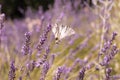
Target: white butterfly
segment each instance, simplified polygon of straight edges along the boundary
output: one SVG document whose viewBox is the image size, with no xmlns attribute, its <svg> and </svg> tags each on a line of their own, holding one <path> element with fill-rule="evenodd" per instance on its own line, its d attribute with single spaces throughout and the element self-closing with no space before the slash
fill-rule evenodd
<svg viewBox="0 0 120 80">
<path fill-rule="evenodd" d="M 75 31 L 71 28 L 67 26 L 62 25 L 58 25 L 57 23 L 53 26 L 52 31 L 53 32 L 55 36 L 56 42 L 57 43 L 62 39 L 68 36 L 75 34 Z"/>
</svg>

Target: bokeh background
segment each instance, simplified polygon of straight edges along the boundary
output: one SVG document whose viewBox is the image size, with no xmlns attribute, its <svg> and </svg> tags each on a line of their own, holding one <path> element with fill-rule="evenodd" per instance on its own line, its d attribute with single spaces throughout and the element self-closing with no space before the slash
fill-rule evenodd
<svg viewBox="0 0 120 80">
<path fill-rule="evenodd" d="M 3 7 L 2 8 L 2 12 L 6 13 L 6 16 L 12 18 L 18 18 L 25 17 L 25 13 L 29 6 L 32 10 L 37 11 L 41 5 L 42 8 L 43 10 L 44 11 L 48 10 L 51 5 L 52 8 L 55 2 L 55 0 L 38 0 L 40 1 L 32 0 L 27 0 L 29 1 L 23 0 L 0 0 L 0 2 Z M 91 7 L 93 4 L 92 5 L 92 0 L 81 0 L 79 4 L 81 5 L 81 9 L 84 5 L 85 6 L 84 2 L 88 3 Z M 70 0 L 70 1 L 72 5 L 73 8 L 74 6 L 73 5 L 75 1 L 74 0 Z M 65 1 L 64 0 L 60 0 L 64 3 L 61 4 L 65 4 Z M 79 7 L 80 9 L 80 6 Z"/>
</svg>

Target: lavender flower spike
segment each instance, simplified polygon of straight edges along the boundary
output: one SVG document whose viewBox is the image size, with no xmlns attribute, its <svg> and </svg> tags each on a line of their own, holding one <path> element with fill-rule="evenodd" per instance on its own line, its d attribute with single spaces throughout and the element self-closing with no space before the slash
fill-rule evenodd
<svg viewBox="0 0 120 80">
<path fill-rule="evenodd" d="M 41 80 L 45 80 L 46 75 L 49 69 L 49 63 L 47 62 L 46 61 L 43 65 L 42 70 L 42 75 L 40 79 Z"/>
<path fill-rule="evenodd" d="M 61 75 L 64 69 L 63 67 L 58 67 L 58 69 L 55 76 L 53 80 L 60 80 Z"/>
<path fill-rule="evenodd" d="M 84 67 L 80 70 L 79 75 L 79 76 L 77 80 L 83 80 L 84 78 L 85 73 L 86 69 L 86 67 Z"/>
<path fill-rule="evenodd" d="M 114 57 L 118 52 L 119 50 L 116 45 L 115 43 L 113 46 L 112 44 L 112 48 L 110 53 L 105 56 L 104 56 L 103 60 L 100 64 L 103 66 L 107 66 Z"/>
<path fill-rule="evenodd" d="M 110 79 L 112 68 L 107 68 L 106 71 L 106 79 L 104 80 L 110 80 Z"/>
<path fill-rule="evenodd" d="M 16 76 L 15 72 L 16 68 L 15 70 L 15 64 L 14 66 L 15 62 L 16 61 L 11 61 L 10 66 L 9 76 L 9 80 L 15 80 L 15 74 Z"/>
<path fill-rule="evenodd" d="M 47 59 L 48 55 L 50 51 L 49 45 L 46 49 L 46 52 L 43 56 L 43 61 L 44 63 Z"/>
<path fill-rule="evenodd" d="M 45 42 L 47 38 L 47 36 L 51 29 L 51 25 L 48 25 L 46 30 L 44 32 L 42 36 L 40 36 L 40 38 L 39 42 L 37 46 L 37 50 L 40 51 L 42 47 L 42 46 Z"/>
<path fill-rule="evenodd" d="M 26 40 L 25 38 L 25 42 L 23 46 L 21 51 L 23 55 L 31 54 L 30 46 L 31 34 L 30 32 L 26 32 L 25 34 Z"/>
</svg>

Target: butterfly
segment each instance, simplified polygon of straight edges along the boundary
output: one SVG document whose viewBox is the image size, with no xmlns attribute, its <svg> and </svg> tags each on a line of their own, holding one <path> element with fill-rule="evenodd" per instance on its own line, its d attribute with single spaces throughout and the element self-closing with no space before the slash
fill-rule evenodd
<svg viewBox="0 0 120 80">
<path fill-rule="evenodd" d="M 75 34 L 75 31 L 71 28 L 69 26 L 65 26 L 61 24 L 62 25 L 58 25 L 56 22 L 52 29 L 52 33 L 53 32 L 55 36 L 55 41 L 56 39 L 55 43 L 57 44 L 61 41 L 60 40 L 68 36 Z"/>
</svg>

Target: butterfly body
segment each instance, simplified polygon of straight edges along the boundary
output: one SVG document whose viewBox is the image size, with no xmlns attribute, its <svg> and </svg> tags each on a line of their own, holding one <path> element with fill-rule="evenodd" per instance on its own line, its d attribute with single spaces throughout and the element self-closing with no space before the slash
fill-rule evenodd
<svg viewBox="0 0 120 80">
<path fill-rule="evenodd" d="M 55 39 L 55 43 L 58 44 L 60 41 L 57 36 Z"/>
</svg>

